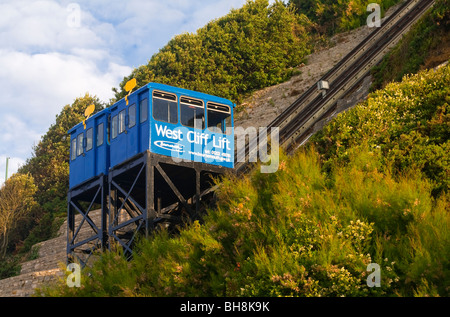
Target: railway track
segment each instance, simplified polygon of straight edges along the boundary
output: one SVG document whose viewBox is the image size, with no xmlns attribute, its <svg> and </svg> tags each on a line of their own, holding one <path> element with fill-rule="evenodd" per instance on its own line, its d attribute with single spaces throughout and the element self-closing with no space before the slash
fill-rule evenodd
<svg viewBox="0 0 450 317">
<path fill-rule="evenodd" d="M 333 114 L 338 100 L 342 98 L 359 84 L 374 66 L 378 64 L 387 53 L 395 46 L 414 23 L 418 21 L 427 10 L 434 4 L 434 0 L 408 0 L 383 22 L 381 27 L 377 28 L 363 41 L 348 54 L 333 68 L 321 78 L 318 82 L 328 82 L 329 88 L 324 95 L 314 84 L 282 113 L 270 123 L 267 130 L 278 127 L 279 131 L 279 144 L 287 153 L 291 153 L 307 140 L 312 133 L 312 128 L 315 123 Z M 270 135 L 268 133 L 256 138 L 252 138 L 245 147 L 236 151 L 236 165 L 235 170 L 238 175 L 247 172 L 252 165 L 248 157 L 255 157 L 259 144 L 267 143 L 268 153 L 270 152 Z M 238 162 L 237 158 L 245 157 L 244 161 Z"/>
</svg>

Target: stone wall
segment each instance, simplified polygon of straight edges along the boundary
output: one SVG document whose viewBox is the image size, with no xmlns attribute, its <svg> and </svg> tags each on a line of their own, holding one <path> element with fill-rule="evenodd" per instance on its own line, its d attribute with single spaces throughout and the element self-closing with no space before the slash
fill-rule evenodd
<svg viewBox="0 0 450 317">
<path fill-rule="evenodd" d="M 62 268 L 66 266 L 67 230 L 67 222 L 66 220 L 59 230 L 57 237 L 37 244 L 32 248 L 38 248 L 38 258 L 27 262 L 21 263 L 21 270 L 20 275 L 0 280 L 0 297 L 25 297 L 32 296 L 35 292 L 36 287 L 40 287 L 44 284 L 64 275 Z M 79 234 L 80 237 L 92 234 L 91 228 L 85 222 L 82 227 Z M 100 220 L 101 214 L 100 210 L 90 211 L 89 215 L 96 224 Z M 76 215 L 76 226 L 82 219 L 82 215 Z"/>
</svg>

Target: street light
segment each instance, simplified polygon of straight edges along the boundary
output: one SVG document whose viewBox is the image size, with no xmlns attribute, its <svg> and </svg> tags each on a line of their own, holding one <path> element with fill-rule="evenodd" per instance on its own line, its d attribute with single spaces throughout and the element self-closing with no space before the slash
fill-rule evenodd
<svg viewBox="0 0 450 317">
<path fill-rule="evenodd" d="M 5 183 L 8 177 L 8 166 L 10 157 L 6 157 L 6 168 L 5 179 Z"/>
</svg>

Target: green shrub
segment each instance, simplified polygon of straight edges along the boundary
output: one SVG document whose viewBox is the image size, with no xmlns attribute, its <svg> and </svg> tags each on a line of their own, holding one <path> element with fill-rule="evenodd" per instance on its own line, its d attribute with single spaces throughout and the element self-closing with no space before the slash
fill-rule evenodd
<svg viewBox="0 0 450 317">
<path fill-rule="evenodd" d="M 450 147 L 449 139 L 450 135 L 449 125 L 450 117 L 448 113 L 450 97 L 450 67 L 446 66 L 436 71 L 434 70 L 425 71 L 418 74 L 404 77 L 402 83 L 391 83 L 384 89 L 373 93 L 368 100 L 349 111 L 341 114 L 316 135 L 312 139 L 319 151 L 323 156 L 326 166 L 335 164 L 348 162 L 352 152 L 361 148 L 368 149 L 371 155 L 380 155 L 380 160 L 376 161 L 377 168 L 386 171 L 390 170 L 397 175 L 404 173 L 408 169 L 416 169 L 424 173 L 433 184 L 433 196 L 448 191 L 450 183 L 449 172 L 450 160 L 448 154 Z M 359 159 L 356 155 L 352 159 Z"/>
<path fill-rule="evenodd" d="M 427 59 L 436 53 L 443 56 L 437 59 L 437 62 L 443 62 L 442 58 L 446 53 L 441 53 L 449 48 L 446 47 L 449 39 L 448 33 L 449 29 L 450 5 L 449 0 L 439 0 L 434 4 L 433 8 L 418 21 L 405 36 L 382 61 L 378 66 L 374 67 L 372 73 L 374 81 L 371 89 L 378 89 L 382 88 L 388 83 L 392 81 L 401 81 L 404 75 L 417 73 L 424 65 Z M 438 65 L 431 63 L 432 68 Z"/>
<path fill-rule="evenodd" d="M 366 0 L 290 0 L 289 3 L 293 4 L 299 14 L 304 14 L 315 23 L 315 28 L 318 32 L 328 34 L 334 34 L 339 32 L 351 30 L 366 24 L 367 17 L 370 13 L 367 10 L 367 6 L 374 1 Z M 385 10 L 399 2 L 399 0 L 382 0 L 376 2 L 380 5 L 383 15 Z"/>
</svg>

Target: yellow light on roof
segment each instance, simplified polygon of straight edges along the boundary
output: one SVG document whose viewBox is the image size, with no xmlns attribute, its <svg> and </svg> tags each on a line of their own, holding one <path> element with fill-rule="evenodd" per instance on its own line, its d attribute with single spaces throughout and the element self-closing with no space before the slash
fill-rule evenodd
<svg viewBox="0 0 450 317">
<path fill-rule="evenodd" d="M 127 82 L 124 87 L 125 91 L 129 92 L 128 93 L 125 97 L 126 105 L 128 105 L 128 97 L 131 93 L 132 89 L 136 87 L 137 83 L 135 78 L 133 78 Z"/>
<path fill-rule="evenodd" d="M 95 110 L 95 106 L 96 105 L 92 104 L 90 105 L 85 109 L 85 113 L 84 113 L 86 118 L 83 120 L 83 124 L 85 130 L 86 129 L 86 125 L 85 122 Z"/>
</svg>

